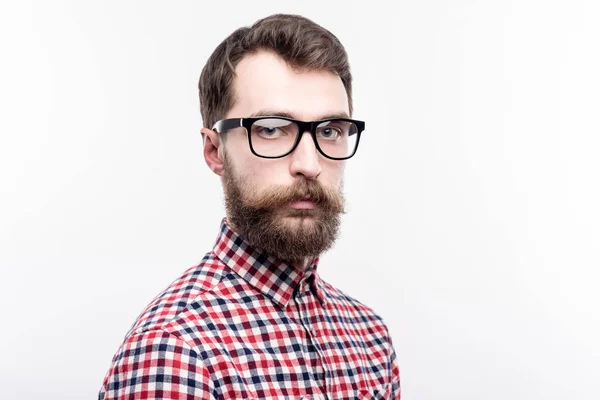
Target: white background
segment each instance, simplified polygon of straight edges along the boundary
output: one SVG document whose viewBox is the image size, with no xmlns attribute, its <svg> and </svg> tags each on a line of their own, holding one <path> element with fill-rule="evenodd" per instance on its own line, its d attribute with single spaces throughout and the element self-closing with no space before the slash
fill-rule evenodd
<svg viewBox="0 0 600 400">
<path fill-rule="evenodd" d="M 348 49 L 355 80 L 355 116 L 368 122 L 360 150 L 347 169 L 346 192 L 350 207 L 338 245 L 321 260 L 322 277 L 381 313 L 391 329 L 401 368 L 403 399 L 600 399 L 600 272 L 600 111 L 600 9 L 597 1 L 476 1 L 328 2 L 188 1 L 3 1 L 0 10 L 0 319 L 0 383 L 2 399 L 94 399 L 111 359 L 131 323 L 146 304 L 184 270 L 197 263 L 213 245 L 224 212 L 219 179 L 204 165 L 196 84 L 209 53 L 233 30 L 275 12 L 301 13 L 333 31 Z"/>
</svg>

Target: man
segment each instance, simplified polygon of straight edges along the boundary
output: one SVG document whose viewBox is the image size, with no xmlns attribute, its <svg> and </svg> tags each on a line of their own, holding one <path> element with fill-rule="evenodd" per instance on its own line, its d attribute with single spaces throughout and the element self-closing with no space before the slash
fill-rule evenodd
<svg viewBox="0 0 600 400">
<path fill-rule="evenodd" d="M 320 254 L 331 247 L 337 235 L 345 203 L 341 194 L 345 164 L 356 151 L 365 122 L 352 119 L 351 75 L 345 49 L 333 34 L 308 19 L 298 16 L 277 14 L 256 22 L 251 28 L 239 28 L 217 47 L 200 75 L 199 92 L 203 124 L 204 157 L 209 168 L 223 180 L 226 211 L 215 246 L 196 267 L 191 268 L 159 295 L 136 321 L 115 356 L 100 392 L 99 399 L 263 399 L 267 398 L 312 399 L 400 399 L 399 372 L 392 343 L 383 321 L 370 309 L 322 280 L 316 272 Z"/>
</svg>

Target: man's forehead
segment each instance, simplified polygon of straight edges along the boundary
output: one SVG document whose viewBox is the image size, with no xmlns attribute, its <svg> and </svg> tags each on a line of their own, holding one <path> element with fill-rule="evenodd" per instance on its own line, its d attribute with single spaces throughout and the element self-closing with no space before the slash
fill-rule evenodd
<svg viewBox="0 0 600 400">
<path fill-rule="evenodd" d="M 240 62 L 236 68 L 233 84 L 234 104 L 228 117 L 242 117 L 272 115 L 286 116 L 297 119 L 322 119 L 334 117 L 349 117 L 348 98 L 341 79 L 335 74 L 326 70 L 314 70 L 298 71 L 290 67 L 279 57 L 267 52 L 246 55 Z"/>
<path fill-rule="evenodd" d="M 248 117 L 273 116 L 285 117 L 295 119 L 302 119 L 302 116 L 308 113 L 298 110 L 289 110 L 283 109 L 269 108 L 267 109 L 261 109 L 257 111 L 249 113 Z M 343 110 L 339 110 L 335 111 L 320 111 L 322 113 L 310 119 L 317 120 L 339 118 L 350 118 L 347 112 Z"/>
</svg>

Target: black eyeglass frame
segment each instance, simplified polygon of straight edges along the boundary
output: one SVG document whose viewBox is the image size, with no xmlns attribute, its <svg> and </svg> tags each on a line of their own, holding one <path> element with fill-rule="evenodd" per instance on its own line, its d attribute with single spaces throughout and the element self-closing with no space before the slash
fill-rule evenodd
<svg viewBox="0 0 600 400">
<path fill-rule="evenodd" d="M 314 121 L 303 121 L 281 116 L 259 116 L 261 117 L 243 118 L 233 118 L 216 121 L 212 129 L 222 134 L 229 130 L 241 127 L 245 127 L 247 135 L 249 146 L 253 154 L 258 157 L 270 159 L 282 158 L 292 153 L 298 145 L 304 132 L 310 132 L 315 146 L 321 155 L 329 159 L 336 160 L 346 160 L 354 156 L 357 150 L 360 140 L 361 134 L 365 128 L 365 122 L 358 120 L 346 118 L 331 118 Z M 258 154 L 253 148 L 251 138 L 251 126 L 256 122 L 265 119 L 280 119 L 298 124 L 299 130 L 295 141 L 290 151 L 280 156 L 266 156 Z M 356 133 L 357 137 L 356 143 L 352 152 L 349 156 L 343 157 L 332 157 L 328 155 L 322 150 L 317 141 L 316 132 L 318 125 L 330 121 L 343 121 L 353 123 L 357 129 Z"/>
</svg>

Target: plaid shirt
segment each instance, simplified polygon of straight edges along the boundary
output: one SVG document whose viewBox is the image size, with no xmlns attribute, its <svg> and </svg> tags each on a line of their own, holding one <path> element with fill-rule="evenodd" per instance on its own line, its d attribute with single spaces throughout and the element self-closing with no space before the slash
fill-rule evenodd
<svg viewBox="0 0 600 400">
<path fill-rule="evenodd" d="M 323 281 L 316 272 L 318 259 L 304 272 L 282 263 L 251 246 L 228 226 L 224 218 L 213 251 L 207 254 L 199 265 L 188 270 L 150 303 L 131 328 L 114 357 L 99 394 L 99 399 L 308 399 L 400 399 L 400 378 L 394 350 L 388 331 L 381 318 L 369 308 Z"/>
</svg>

